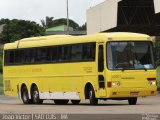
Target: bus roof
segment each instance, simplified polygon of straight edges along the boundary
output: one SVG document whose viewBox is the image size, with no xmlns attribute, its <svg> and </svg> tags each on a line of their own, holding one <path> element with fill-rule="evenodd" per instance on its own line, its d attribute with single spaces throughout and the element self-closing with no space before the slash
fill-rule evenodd
<svg viewBox="0 0 160 120">
<path fill-rule="evenodd" d="M 81 43 L 90 42 L 98 42 L 115 41 L 127 41 L 131 40 L 138 41 L 143 41 L 150 40 L 150 36 L 143 34 L 136 33 L 118 32 L 113 32 L 111 33 L 99 33 L 91 35 L 76 36 L 66 35 L 54 35 L 48 36 L 36 37 L 26 38 L 16 41 L 12 43 L 9 43 L 5 44 L 4 49 L 11 49 L 22 48 L 26 48 L 42 46 L 58 45 L 67 44 Z"/>
</svg>

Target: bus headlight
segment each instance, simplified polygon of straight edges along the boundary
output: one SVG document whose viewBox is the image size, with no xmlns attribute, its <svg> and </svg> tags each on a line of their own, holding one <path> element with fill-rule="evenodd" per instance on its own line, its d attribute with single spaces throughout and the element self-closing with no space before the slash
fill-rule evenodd
<svg viewBox="0 0 160 120">
<path fill-rule="evenodd" d="M 155 86 L 156 85 L 156 81 L 149 81 L 148 84 L 150 86 Z"/>
<path fill-rule="evenodd" d="M 115 87 L 119 87 L 120 86 L 120 82 L 118 81 L 116 82 L 112 82 L 112 86 Z"/>
</svg>

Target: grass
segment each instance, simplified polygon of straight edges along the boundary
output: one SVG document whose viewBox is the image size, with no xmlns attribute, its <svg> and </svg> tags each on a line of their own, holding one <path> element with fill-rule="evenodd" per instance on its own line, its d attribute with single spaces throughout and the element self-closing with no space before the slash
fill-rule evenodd
<svg viewBox="0 0 160 120">
<path fill-rule="evenodd" d="M 0 73 L 2 70 L 2 63 L 3 65 L 2 61 L 3 63 L 3 59 L 2 56 L 4 55 L 0 54 Z"/>
<path fill-rule="evenodd" d="M 157 68 L 157 83 L 158 89 L 160 92 L 160 66 L 158 67 Z"/>
<path fill-rule="evenodd" d="M 0 94 L 3 94 L 3 86 L 2 73 L 1 74 L 2 70 L 2 60 L 3 62 L 2 57 L 3 56 L 0 52 Z"/>
<path fill-rule="evenodd" d="M 2 74 L 0 72 L 0 94 L 3 94 L 3 83 L 2 78 Z"/>
</svg>

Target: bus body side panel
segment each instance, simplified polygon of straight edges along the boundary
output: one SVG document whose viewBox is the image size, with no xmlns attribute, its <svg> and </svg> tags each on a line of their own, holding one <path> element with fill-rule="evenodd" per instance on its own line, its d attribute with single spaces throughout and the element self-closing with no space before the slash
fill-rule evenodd
<svg viewBox="0 0 160 120">
<path fill-rule="evenodd" d="M 23 84 L 27 87 L 29 93 L 29 97 L 31 97 L 30 93 L 31 89 L 31 85 L 34 84 L 36 84 L 38 87 L 39 91 L 42 91 L 42 80 L 43 80 L 42 78 L 38 76 L 37 78 L 37 76 L 35 77 L 32 73 L 34 69 L 34 67 L 32 66 L 8 66 L 4 67 L 4 91 L 5 95 L 13 96 L 18 97 L 20 96 L 20 91 Z"/>
<path fill-rule="evenodd" d="M 4 72 L 4 81 L 8 80 L 9 78 L 10 82 L 11 91 L 5 92 L 6 95 L 12 96 L 16 96 L 20 95 L 20 92 L 22 84 L 24 84 L 27 86 L 30 98 L 31 98 L 30 92 L 31 90 L 31 85 L 33 84 L 37 85 L 38 89 L 40 93 L 40 98 L 43 99 L 84 99 L 85 97 L 84 92 L 84 88 L 88 81 L 89 82 L 93 85 L 94 89 L 97 85 L 97 81 L 96 62 L 78 62 L 76 63 L 67 63 L 55 64 L 35 65 L 29 65 L 21 66 L 23 65 L 15 66 L 9 66 L 5 67 Z"/>
</svg>

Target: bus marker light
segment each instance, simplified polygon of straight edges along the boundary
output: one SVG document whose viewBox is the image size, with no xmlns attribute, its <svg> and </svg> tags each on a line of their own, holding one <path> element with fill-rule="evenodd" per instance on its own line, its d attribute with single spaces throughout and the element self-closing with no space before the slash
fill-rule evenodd
<svg viewBox="0 0 160 120">
<path fill-rule="evenodd" d="M 107 87 L 110 88 L 112 87 L 112 82 L 107 82 Z"/>
</svg>

